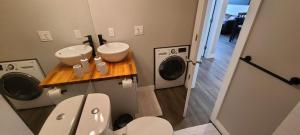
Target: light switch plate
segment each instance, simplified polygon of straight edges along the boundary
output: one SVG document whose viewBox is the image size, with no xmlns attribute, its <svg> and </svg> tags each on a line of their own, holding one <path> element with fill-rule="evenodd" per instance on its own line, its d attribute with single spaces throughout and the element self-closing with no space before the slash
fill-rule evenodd
<svg viewBox="0 0 300 135">
<path fill-rule="evenodd" d="M 114 28 L 108 28 L 108 34 L 110 37 L 114 37 L 115 35 Z"/>
<path fill-rule="evenodd" d="M 40 38 L 40 41 L 44 42 L 51 41 L 53 40 L 52 36 L 50 32 L 51 31 L 37 31 Z"/>
<path fill-rule="evenodd" d="M 145 34 L 144 33 L 144 26 L 142 25 L 138 25 L 140 26 L 134 26 L 134 33 L 136 36 L 141 35 Z"/>
<path fill-rule="evenodd" d="M 139 28 L 139 34 L 142 35 L 144 34 L 144 26 L 140 25 L 142 26 L 138 26 Z"/>
<path fill-rule="evenodd" d="M 80 30 L 73 30 L 75 37 L 79 39 L 82 38 L 83 38 L 83 37 Z"/>
</svg>

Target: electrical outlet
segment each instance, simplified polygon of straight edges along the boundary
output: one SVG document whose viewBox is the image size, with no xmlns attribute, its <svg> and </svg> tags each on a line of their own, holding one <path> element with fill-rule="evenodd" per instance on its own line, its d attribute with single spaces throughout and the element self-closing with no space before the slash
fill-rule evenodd
<svg viewBox="0 0 300 135">
<path fill-rule="evenodd" d="M 114 28 L 108 28 L 108 34 L 110 37 L 114 37 L 115 35 Z"/>
<path fill-rule="evenodd" d="M 53 39 L 51 35 L 50 31 L 37 31 L 40 39 L 40 41 L 45 42 L 50 41 L 54 40 Z"/>
<path fill-rule="evenodd" d="M 138 25 L 140 26 L 134 26 L 134 33 L 136 36 L 141 35 L 145 34 L 144 33 L 144 26 L 142 25 Z"/>
<path fill-rule="evenodd" d="M 139 26 L 139 34 L 142 35 L 144 34 L 144 26 Z"/>
<path fill-rule="evenodd" d="M 83 38 L 83 37 L 80 30 L 73 30 L 75 37 L 79 39 L 82 38 Z"/>
</svg>

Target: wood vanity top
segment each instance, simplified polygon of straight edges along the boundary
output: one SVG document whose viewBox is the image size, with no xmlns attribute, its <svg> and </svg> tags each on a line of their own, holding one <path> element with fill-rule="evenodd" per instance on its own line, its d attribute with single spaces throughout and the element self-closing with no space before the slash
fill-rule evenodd
<svg viewBox="0 0 300 135">
<path fill-rule="evenodd" d="M 56 66 L 46 77 L 41 83 L 40 86 L 43 87 L 50 87 L 69 84 L 80 83 L 89 81 L 104 80 L 122 77 L 131 76 L 129 77 L 136 76 L 137 74 L 136 65 L 133 57 L 133 53 L 131 51 L 123 61 L 115 63 L 111 63 L 107 62 L 108 72 L 106 75 L 104 75 L 100 73 L 96 70 L 95 62 L 91 58 L 90 63 L 90 72 L 83 74 L 85 75 L 81 78 L 76 77 L 73 71 L 73 70 L 72 66 L 68 66 L 61 63 Z"/>
</svg>

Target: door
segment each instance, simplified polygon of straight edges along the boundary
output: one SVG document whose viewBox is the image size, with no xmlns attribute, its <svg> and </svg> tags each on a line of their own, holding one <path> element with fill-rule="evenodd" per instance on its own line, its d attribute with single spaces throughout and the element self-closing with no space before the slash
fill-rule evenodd
<svg viewBox="0 0 300 135">
<path fill-rule="evenodd" d="M 34 77 L 30 75 L 24 73 L 18 72 L 12 72 L 4 75 L 0 78 L 0 89 L 4 95 L 17 100 L 32 100 L 37 98 L 42 94 L 43 90 L 39 87 L 40 81 Z"/>
<path fill-rule="evenodd" d="M 199 0 L 195 23 L 192 43 L 190 51 L 190 54 L 186 80 L 185 85 L 187 89 L 187 94 L 186 99 L 183 116 L 185 117 L 186 115 L 191 90 L 195 85 L 196 80 L 198 72 L 199 64 L 201 62 L 201 58 L 204 53 L 206 42 L 207 44 L 208 37 L 211 30 L 210 28 L 212 24 L 212 18 L 216 18 L 218 19 L 214 19 L 216 23 L 213 24 L 216 25 L 221 25 L 222 23 L 218 22 L 224 17 L 226 8 L 227 0 Z M 214 8 L 222 8 L 217 12 L 219 13 L 215 13 Z M 220 32 L 221 28 L 219 27 L 215 27 L 215 29 L 219 29 Z M 218 30 L 215 30 L 214 33 L 218 33 Z M 212 34 L 212 36 L 214 35 L 216 34 Z M 216 14 L 218 15 L 213 15 Z"/>
<path fill-rule="evenodd" d="M 262 2 L 249 37 L 246 42 L 246 46 L 241 57 L 251 56 L 251 62 L 258 66 L 252 65 L 244 61 L 245 59 L 239 61 L 238 66 L 233 74 L 234 76 L 226 88 L 228 91 L 219 108 L 219 112 L 214 115 L 216 125 L 223 128 L 219 128 L 224 135 L 226 131 L 231 134 L 254 135 L 261 135 L 272 134 L 279 125 L 296 104 L 300 101 L 300 95 L 299 86 L 291 85 L 289 79 L 296 77 L 300 78 L 300 74 L 299 47 L 299 21 L 300 15 L 289 17 L 296 12 L 299 12 L 298 6 L 300 3 L 296 1 L 267 0 Z M 252 16 L 254 2 L 258 0 L 252 0 L 250 6 L 249 12 L 244 23 L 247 23 L 247 19 Z"/>
<path fill-rule="evenodd" d="M 197 56 L 202 55 L 198 53 L 198 52 L 200 45 L 200 39 L 202 31 L 204 24 L 205 17 L 207 4 L 208 1 L 206 0 L 199 0 L 198 5 L 196 16 L 196 20 L 195 21 L 193 37 L 191 46 L 190 50 L 190 54 L 189 59 L 186 79 L 185 86 L 187 89 L 187 93 L 184 110 L 183 116 L 185 117 L 186 115 L 188 104 L 189 99 L 191 91 L 192 85 L 193 80 L 197 78 L 195 77 L 193 77 L 197 75 L 197 72 L 195 75 L 195 69 L 198 69 L 199 65 L 199 64 L 197 61 L 199 57 Z"/>
<path fill-rule="evenodd" d="M 227 70 L 226 75 L 222 83 L 220 91 L 212 113 L 211 120 L 214 122 L 221 106 L 229 85 L 237 66 L 240 57 L 252 27 L 255 18 L 261 3 L 261 0 L 252 0 L 250 4 L 249 10 L 243 26 L 238 40 L 230 62 L 229 66 Z M 201 35 L 204 32 L 209 32 L 202 27 L 206 27 L 205 22 L 205 17 L 206 5 L 210 4 L 206 2 L 208 1 L 200 0 L 198 4 L 198 8 L 195 23 L 193 37 L 190 54 L 189 58 L 191 62 L 189 62 L 186 81 L 185 85 L 187 89 L 187 94 L 186 99 L 183 116 L 185 117 L 187 111 L 189 99 L 191 93 L 191 89 L 196 80 L 197 72 L 199 66 L 197 61 L 201 56 L 204 52 L 198 51 L 205 47 L 204 46 L 203 41 L 205 36 Z M 221 20 L 224 18 L 225 13 L 228 0 L 217 0 L 216 5 L 217 13 L 213 13 L 218 16 L 216 20 L 218 25 L 222 24 Z M 219 26 L 215 32 L 220 32 L 222 26 Z M 201 37 L 200 39 L 197 37 Z"/>
<path fill-rule="evenodd" d="M 202 58 L 205 53 L 206 47 L 204 46 L 207 46 L 209 38 L 211 34 L 209 34 L 211 31 L 213 16 L 215 7 L 217 0 L 208 0 L 207 3 L 207 7 L 202 11 L 205 11 L 205 17 L 203 17 L 203 28 L 201 34 L 201 36 L 199 38 L 199 44 L 198 42 L 199 47 L 190 51 L 197 51 L 194 53 L 192 54 L 197 54 L 196 58 L 200 63 L 202 60 Z M 190 87 L 194 88 L 195 87 L 196 79 L 198 72 L 199 64 L 196 64 L 195 67 L 193 75 L 194 74 L 195 74 L 192 79 L 192 86 Z M 194 55 L 193 57 L 195 57 Z"/>
<path fill-rule="evenodd" d="M 175 80 L 182 76 L 184 74 L 186 67 L 186 65 L 184 59 L 178 56 L 170 56 L 162 62 L 159 66 L 159 73 L 162 78 L 170 81 Z"/>
</svg>

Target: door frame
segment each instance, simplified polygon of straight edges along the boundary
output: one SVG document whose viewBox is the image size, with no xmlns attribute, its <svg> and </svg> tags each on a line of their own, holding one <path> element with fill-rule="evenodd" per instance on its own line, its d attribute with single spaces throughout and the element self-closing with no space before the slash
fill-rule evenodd
<svg viewBox="0 0 300 135">
<path fill-rule="evenodd" d="M 217 118 L 218 115 L 223 103 L 230 84 L 238 64 L 240 56 L 241 56 L 252 28 L 254 22 L 260 7 L 262 0 L 251 0 L 247 14 L 247 16 L 245 20 L 237 41 L 236 45 L 223 81 L 216 101 L 210 119 L 220 131 L 223 135 L 229 135 L 229 133 L 222 124 Z M 196 60 L 199 49 L 199 40 L 197 41 L 198 34 L 202 31 L 203 22 L 203 13 L 205 16 L 205 9 L 206 5 L 200 5 L 203 4 L 207 4 L 207 0 L 199 0 L 194 29 L 190 55 L 190 60 Z M 186 116 L 191 90 L 191 85 L 193 80 L 190 78 L 196 78 L 194 74 L 195 67 L 200 65 L 192 65 L 190 62 L 189 66 L 188 73 L 186 81 L 187 93 L 186 99 L 183 116 L 184 117 Z M 215 8 L 221 8 L 219 17 L 218 19 L 220 20 L 224 18 L 228 1 L 229 0 L 218 0 L 217 4 L 220 4 Z M 222 25 L 222 21 L 219 21 L 219 25 Z M 217 27 L 220 29 L 218 30 L 220 33 L 221 27 Z"/>
</svg>

